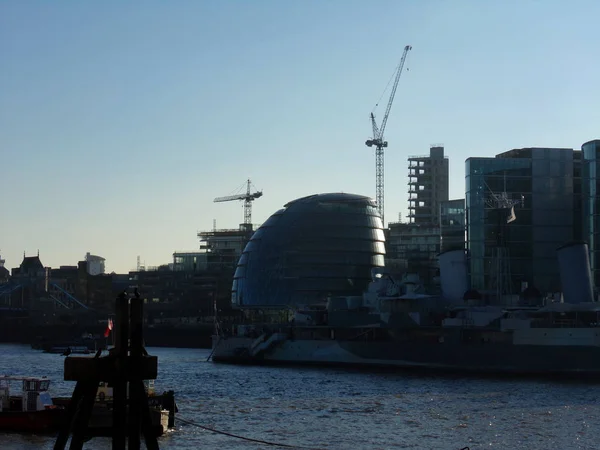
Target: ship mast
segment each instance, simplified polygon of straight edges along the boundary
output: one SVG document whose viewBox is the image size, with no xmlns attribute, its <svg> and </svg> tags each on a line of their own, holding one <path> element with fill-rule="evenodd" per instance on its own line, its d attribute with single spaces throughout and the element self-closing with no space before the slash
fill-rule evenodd
<svg viewBox="0 0 600 450">
<path fill-rule="evenodd" d="M 518 200 L 509 197 L 506 191 L 506 173 L 504 173 L 504 188 L 502 193 L 494 193 L 484 181 L 484 184 L 491 193 L 485 201 L 488 208 L 492 213 L 495 224 L 495 241 L 492 247 L 492 254 L 491 265 L 489 275 L 489 286 L 491 291 L 495 292 L 496 300 L 499 304 L 504 295 L 513 294 L 508 235 L 508 225 L 516 220 L 515 210 L 515 206 L 520 204 L 522 208 L 524 204 L 524 197 L 522 194 Z"/>
</svg>

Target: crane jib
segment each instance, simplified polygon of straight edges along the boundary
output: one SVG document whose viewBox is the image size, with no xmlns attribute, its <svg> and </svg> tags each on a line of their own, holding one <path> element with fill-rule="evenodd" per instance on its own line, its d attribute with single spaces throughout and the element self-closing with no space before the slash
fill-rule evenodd
<svg viewBox="0 0 600 450">
<path fill-rule="evenodd" d="M 215 198 L 212 202 L 223 202 L 239 200 L 244 200 L 244 224 L 251 224 L 252 208 L 252 201 L 259 198 L 263 195 L 262 191 L 257 191 L 251 194 L 251 182 L 249 178 L 247 181 L 247 189 L 245 193 Z"/>
<path fill-rule="evenodd" d="M 377 208 L 384 227 L 385 227 L 384 216 L 384 154 L 383 149 L 387 147 L 388 143 L 384 139 L 384 133 L 387 123 L 398 85 L 403 69 L 408 52 L 412 49 L 412 46 L 406 45 L 393 83 L 391 92 L 383 118 L 380 126 L 377 125 L 373 112 L 370 116 L 372 124 L 373 137 L 365 142 L 368 147 L 376 146 L 376 198 Z"/>
</svg>

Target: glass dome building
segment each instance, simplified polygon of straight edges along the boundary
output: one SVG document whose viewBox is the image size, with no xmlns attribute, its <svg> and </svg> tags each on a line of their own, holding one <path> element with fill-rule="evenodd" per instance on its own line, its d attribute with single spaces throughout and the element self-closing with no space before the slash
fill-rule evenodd
<svg viewBox="0 0 600 450">
<path fill-rule="evenodd" d="M 383 227 L 374 200 L 368 197 L 343 193 L 329 193 L 309 196 L 292 201 L 271 216 L 254 234 L 246 246 L 236 268 L 232 289 L 232 304 L 238 307 L 276 307 L 324 303 L 328 297 L 362 295 L 371 279 L 372 268 L 384 266 L 385 242 Z"/>
</svg>

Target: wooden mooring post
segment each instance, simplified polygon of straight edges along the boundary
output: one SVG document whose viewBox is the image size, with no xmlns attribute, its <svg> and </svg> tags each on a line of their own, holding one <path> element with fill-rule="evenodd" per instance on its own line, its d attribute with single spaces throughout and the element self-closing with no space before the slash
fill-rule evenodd
<svg viewBox="0 0 600 450">
<path fill-rule="evenodd" d="M 69 450 L 81 450 L 85 440 L 93 435 L 93 431 L 87 429 L 100 382 L 107 382 L 113 386 L 112 435 L 112 450 L 124 450 L 127 446 L 128 450 L 140 450 L 142 434 L 148 450 L 158 450 L 159 446 L 152 428 L 148 397 L 144 387 L 144 380 L 157 379 L 157 357 L 148 355 L 143 346 L 143 301 L 136 290 L 131 298 L 124 292 L 119 295 L 116 301 L 114 330 L 115 334 L 115 347 L 109 351 L 108 356 L 101 357 L 99 350 L 94 358 L 84 357 L 69 357 L 65 359 L 64 370 L 64 380 L 77 382 L 67 410 L 67 420 L 59 432 L 53 450 L 64 450 L 70 434 L 72 434 Z M 126 398 L 129 390 L 129 402 Z"/>
</svg>

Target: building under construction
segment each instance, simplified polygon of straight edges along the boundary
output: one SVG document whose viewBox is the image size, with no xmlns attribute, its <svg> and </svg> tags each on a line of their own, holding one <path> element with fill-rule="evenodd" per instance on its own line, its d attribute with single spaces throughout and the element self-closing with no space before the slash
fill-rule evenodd
<svg viewBox="0 0 600 450">
<path fill-rule="evenodd" d="M 222 269 L 227 270 L 234 270 L 238 260 L 242 253 L 246 244 L 250 239 L 254 230 L 253 224 L 240 224 L 239 229 L 214 229 L 210 231 L 201 231 L 197 233 L 200 243 L 198 252 L 174 253 L 174 270 L 178 271 L 182 270 L 195 271 Z"/>
<path fill-rule="evenodd" d="M 428 156 L 413 156 L 408 158 L 409 164 L 409 218 L 411 223 L 420 224 L 439 224 L 440 203 L 449 200 L 449 163 L 448 158 L 444 156 L 444 147 L 440 145 L 432 145 Z"/>
<path fill-rule="evenodd" d="M 386 245 L 387 257 L 386 264 L 398 270 L 418 274 L 422 282 L 428 285 L 433 284 L 438 271 L 437 255 L 440 251 L 440 216 L 442 203 L 448 201 L 449 191 L 449 167 L 448 158 L 444 156 L 444 147 L 440 145 L 431 145 L 430 154 L 425 156 L 413 156 L 408 158 L 409 164 L 409 223 L 390 223 Z"/>
</svg>

